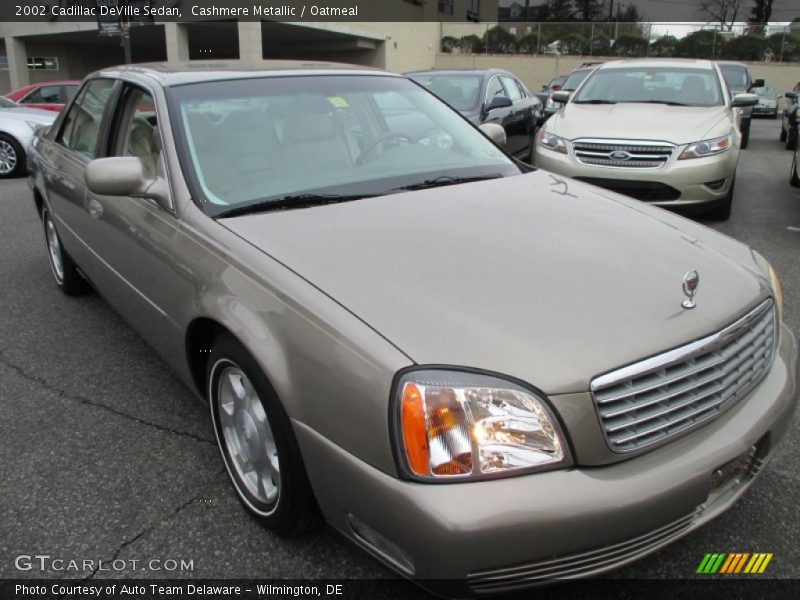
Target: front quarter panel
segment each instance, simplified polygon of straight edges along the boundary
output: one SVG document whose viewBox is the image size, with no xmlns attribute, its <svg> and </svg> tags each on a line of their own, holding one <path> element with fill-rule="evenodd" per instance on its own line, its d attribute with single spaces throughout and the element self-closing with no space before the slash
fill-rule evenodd
<svg viewBox="0 0 800 600">
<path fill-rule="evenodd" d="M 350 454 L 387 473 L 395 473 L 387 420 L 390 389 L 394 374 L 413 362 L 354 315 L 309 283 L 226 228 L 223 223 L 209 219 L 193 205 L 185 206 L 184 222 L 176 244 L 176 253 L 185 277 L 179 294 L 188 299 L 177 318 L 186 327 L 197 318 L 209 318 L 222 325 L 246 347 L 262 367 L 291 419 L 312 429 Z M 209 348 L 195 348 L 196 352 L 207 352 Z"/>
</svg>

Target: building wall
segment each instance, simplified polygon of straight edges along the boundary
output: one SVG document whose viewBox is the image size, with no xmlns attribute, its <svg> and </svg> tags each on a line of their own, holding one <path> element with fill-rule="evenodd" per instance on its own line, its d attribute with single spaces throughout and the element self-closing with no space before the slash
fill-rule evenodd
<svg viewBox="0 0 800 600">
<path fill-rule="evenodd" d="M 435 68 L 440 69 L 469 68 L 502 68 L 514 73 L 533 91 L 537 91 L 554 77 L 561 74 L 567 74 L 585 61 L 615 60 L 613 58 L 569 56 L 492 55 L 452 54 L 438 53 L 435 58 Z M 754 78 L 763 78 L 768 85 L 772 85 L 781 93 L 791 90 L 800 80 L 800 63 L 776 63 L 750 62 L 749 65 Z"/>
</svg>

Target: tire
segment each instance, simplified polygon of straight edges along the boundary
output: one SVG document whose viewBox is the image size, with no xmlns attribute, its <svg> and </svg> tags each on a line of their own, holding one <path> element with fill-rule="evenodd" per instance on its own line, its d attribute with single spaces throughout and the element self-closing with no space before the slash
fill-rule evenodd
<svg viewBox="0 0 800 600">
<path fill-rule="evenodd" d="M 749 141 L 750 129 L 751 121 L 749 118 L 747 121 L 742 123 L 741 136 L 741 142 L 740 149 L 746 149 Z"/>
<path fill-rule="evenodd" d="M 288 417 L 272 387 L 258 364 L 241 344 L 228 334 L 222 334 L 216 340 L 211 350 L 206 377 L 206 386 L 215 434 L 226 469 L 239 499 L 254 519 L 263 526 L 283 536 L 296 535 L 312 529 L 321 522 L 321 516 L 308 480 L 298 444 Z"/>
<path fill-rule="evenodd" d="M 790 129 L 787 135 L 785 146 L 786 150 L 794 151 L 797 147 L 797 131 L 793 129 Z"/>
<path fill-rule="evenodd" d="M 63 247 L 54 222 L 48 208 L 44 205 L 41 216 L 45 237 L 45 243 L 52 274 L 56 284 L 63 293 L 69 296 L 75 296 L 87 293 L 90 289 L 89 285 L 79 272 L 74 262 Z"/>
<path fill-rule="evenodd" d="M 15 138 L 6 134 L 0 133 L 0 179 L 12 178 L 21 176 L 26 173 L 26 156 L 23 148 Z"/>
<path fill-rule="evenodd" d="M 713 220 L 726 221 L 730 218 L 732 207 L 735 185 L 735 177 L 731 184 L 728 194 L 721 204 L 711 212 L 708 214 Z"/>
<path fill-rule="evenodd" d="M 789 183 L 792 187 L 800 188 L 800 178 L 797 172 L 798 168 L 797 159 L 797 153 L 795 152 L 792 159 Z"/>
</svg>

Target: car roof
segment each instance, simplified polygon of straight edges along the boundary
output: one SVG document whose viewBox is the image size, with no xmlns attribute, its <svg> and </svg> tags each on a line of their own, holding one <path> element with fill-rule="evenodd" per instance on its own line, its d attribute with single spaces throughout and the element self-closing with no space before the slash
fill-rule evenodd
<svg viewBox="0 0 800 600">
<path fill-rule="evenodd" d="M 639 67 L 675 67 L 705 69 L 713 69 L 713 61 L 698 59 L 654 58 L 640 58 L 638 59 L 629 59 L 610 61 L 599 66 L 598 69 L 602 69 L 627 68 L 632 66 Z"/>
<path fill-rule="evenodd" d="M 493 68 L 483 69 L 465 68 L 463 69 L 434 69 L 418 71 L 414 71 L 405 73 L 406 76 L 433 74 L 438 75 L 461 75 L 466 74 L 483 75 L 481 76 L 498 74 L 507 75 L 513 75 L 512 73 L 503 69 Z"/>
<path fill-rule="evenodd" d="M 33 83 L 10 91 L 5 95 L 24 93 L 37 89 L 41 87 L 57 85 L 79 85 L 81 80 L 51 80 L 53 81 L 48 81 Z"/>
<path fill-rule="evenodd" d="M 89 76 L 101 76 L 117 78 L 147 78 L 164 87 L 168 87 L 195 83 L 280 76 L 317 75 L 369 75 L 401 77 L 400 76 L 373 68 L 340 63 L 313 61 L 267 60 L 251 62 L 234 60 L 236 61 L 205 61 L 145 63 L 112 67 L 99 70 Z"/>
</svg>

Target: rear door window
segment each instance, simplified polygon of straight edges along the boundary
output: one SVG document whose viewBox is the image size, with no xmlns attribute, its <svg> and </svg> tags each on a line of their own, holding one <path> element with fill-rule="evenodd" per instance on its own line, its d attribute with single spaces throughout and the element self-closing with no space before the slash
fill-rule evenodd
<svg viewBox="0 0 800 600">
<path fill-rule="evenodd" d="M 97 155 L 97 151 L 103 117 L 109 102 L 110 97 L 115 85 L 115 81 L 108 79 L 95 79 L 85 85 L 76 101 L 71 107 L 69 112 L 64 121 L 58 140 L 65 146 L 90 159 L 94 159 Z"/>
</svg>

